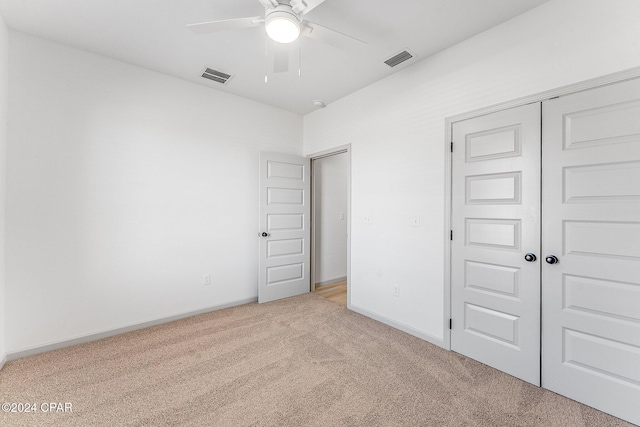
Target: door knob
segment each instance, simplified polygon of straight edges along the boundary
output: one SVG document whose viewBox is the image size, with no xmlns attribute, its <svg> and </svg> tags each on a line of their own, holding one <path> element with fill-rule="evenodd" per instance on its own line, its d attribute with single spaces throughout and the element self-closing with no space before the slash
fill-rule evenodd
<svg viewBox="0 0 640 427">
<path fill-rule="evenodd" d="M 261 235 L 263 237 L 268 237 L 269 235 L 270 234 L 266 232 L 262 232 Z"/>
<path fill-rule="evenodd" d="M 537 259 L 536 255 L 532 253 L 527 253 L 524 257 L 524 259 L 528 262 L 535 262 Z"/>
<path fill-rule="evenodd" d="M 552 255 L 545 257 L 545 261 L 550 264 L 557 264 L 559 261 L 557 257 L 553 255 Z"/>
</svg>

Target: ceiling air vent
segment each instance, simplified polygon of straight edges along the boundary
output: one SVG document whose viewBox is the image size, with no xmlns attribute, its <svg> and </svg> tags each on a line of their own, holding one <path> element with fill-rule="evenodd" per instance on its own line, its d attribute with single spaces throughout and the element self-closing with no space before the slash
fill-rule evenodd
<svg viewBox="0 0 640 427">
<path fill-rule="evenodd" d="M 384 61 L 384 63 L 391 67 L 394 67 L 414 57 L 414 55 L 405 49 L 404 51 L 403 51 Z"/>
<path fill-rule="evenodd" d="M 226 84 L 227 82 L 232 76 L 222 72 L 208 68 L 207 67 L 205 71 L 202 75 L 203 78 L 206 78 L 222 84 Z"/>
</svg>

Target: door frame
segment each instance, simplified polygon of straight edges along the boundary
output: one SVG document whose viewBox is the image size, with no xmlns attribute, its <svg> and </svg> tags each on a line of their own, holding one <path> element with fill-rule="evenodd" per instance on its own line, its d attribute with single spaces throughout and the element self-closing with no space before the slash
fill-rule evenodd
<svg viewBox="0 0 640 427">
<path fill-rule="evenodd" d="M 313 161 L 322 158 L 340 154 L 346 153 L 347 157 L 347 206 L 345 215 L 347 223 L 347 308 L 351 309 L 351 288 L 350 284 L 351 278 L 351 144 L 348 144 L 313 153 L 306 156 L 310 161 L 311 169 L 311 209 L 310 252 L 311 261 L 310 266 L 311 270 L 310 275 L 310 291 L 315 292 L 316 276 L 316 267 L 315 263 L 316 249 L 316 238 L 315 197 L 316 197 Z"/>
<path fill-rule="evenodd" d="M 444 348 L 451 351 L 451 331 L 448 326 L 451 318 L 451 271 L 452 267 L 450 234 L 452 229 L 452 175 L 453 171 L 452 164 L 452 125 L 457 122 L 532 103 L 542 102 L 549 99 L 612 84 L 618 83 L 640 77 L 640 66 L 629 69 L 586 80 L 538 93 L 448 117 L 445 120 L 445 139 L 444 143 L 445 165 L 445 197 L 444 204 L 445 208 L 444 247 L 444 307 L 443 326 Z"/>
</svg>

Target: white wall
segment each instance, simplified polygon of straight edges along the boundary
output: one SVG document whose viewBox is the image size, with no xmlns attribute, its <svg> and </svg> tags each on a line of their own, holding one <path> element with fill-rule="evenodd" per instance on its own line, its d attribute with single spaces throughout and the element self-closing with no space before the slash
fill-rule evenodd
<svg viewBox="0 0 640 427">
<path fill-rule="evenodd" d="M 302 118 L 298 115 L 68 47 L 10 31 L 7 203 L 7 352 L 15 352 L 187 312 L 257 297 L 258 163 L 260 150 L 302 154 Z M 202 286 L 205 273 L 211 273 L 213 285 Z"/>
<path fill-rule="evenodd" d="M 5 227 L 6 175 L 7 124 L 7 108 L 8 102 L 7 98 L 8 82 L 8 40 L 9 36 L 7 28 L 1 14 L 0 17 L 0 369 L 5 358 L 6 347 L 5 314 L 6 310 L 5 295 Z"/>
<path fill-rule="evenodd" d="M 348 153 L 342 153 L 318 159 L 313 161 L 313 171 L 315 226 L 315 282 L 321 284 L 346 278 L 347 274 L 347 202 L 348 168 Z M 340 213 L 344 214 L 342 219 Z"/>
<path fill-rule="evenodd" d="M 636 0 L 553 0 L 538 8 L 436 55 L 309 115 L 304 117 L 304 153 L 312 153 L 351 143 L 352 204 L 351 291 L 351 308 L 391 322 L 435 342 L 444 340 L 444 296 L 445 194 L 445 162 L 448 157 L 445 141 L 445 118 L 451 116 L 633 67 L 640 66 L 640 2 Z M 420 228 L 410 227 L 411 215 L 420 215 Z M 392 297 L 393 283 L 400 284 L 400 297 Z M 372 217 L 372 224 L 362 223 L 365 216 Z"/>
<path fill-rule="evenodd" d="M 301 153 L 302 119 L 293 114 L 57 44 L 10 31 L 6 219 L 5 351 L 14 352 L 189 311 L 256 297 L 256 278 L 257 184 L 257 166 L 259 150 Z M 445 117 L 640 65 L 640 3 L 636 0 L 554 0 L 538 8 L 304 117 L 304 153 L 314 153 L 351 143 L 352 169 L 352 234 L 351 307 L 390 321 L 434 341 L 443 340 L 444 272 Z M 0 81 L 6 62 L 6 29 L 0 28 Z M 206 287 L 201 284 L 204 273 L 212 273 L 213 285 Z M 400 284 L 400 297 L 392 297 L 392 284 Z M 0 95 L 0 127 L 6 106 Z M 412 217 L 420 216 L 420 227 L 411 227 Z M 364 215 L 372 218 L 372 224 L 363 224 Z"/>
</svg>

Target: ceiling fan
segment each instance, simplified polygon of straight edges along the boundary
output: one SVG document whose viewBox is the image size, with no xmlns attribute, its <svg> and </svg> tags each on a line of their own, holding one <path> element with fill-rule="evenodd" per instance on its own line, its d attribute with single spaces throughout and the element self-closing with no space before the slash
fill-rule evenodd
<svg viewBox="0 0 640 427">
<path fill-rule="evenodd" d="M 287 72 L 289 62 L 289 50 L 286 45 L 298 39 L 300 35 L 323 42 L 338 48 L 356 48 L 366 45 L 364 41 L 306 20 L 304 16 L 326 0 L 257 0 L 266 8 L 264 17 L 260 16 L 221 20 L 186 25 L 190 30 L 198 34 L 203 34 L 228 30 L 234 30 L 264 26 L 267 34 L 270 39 L 276 42 L 274 72 Z"/>
</svg>

